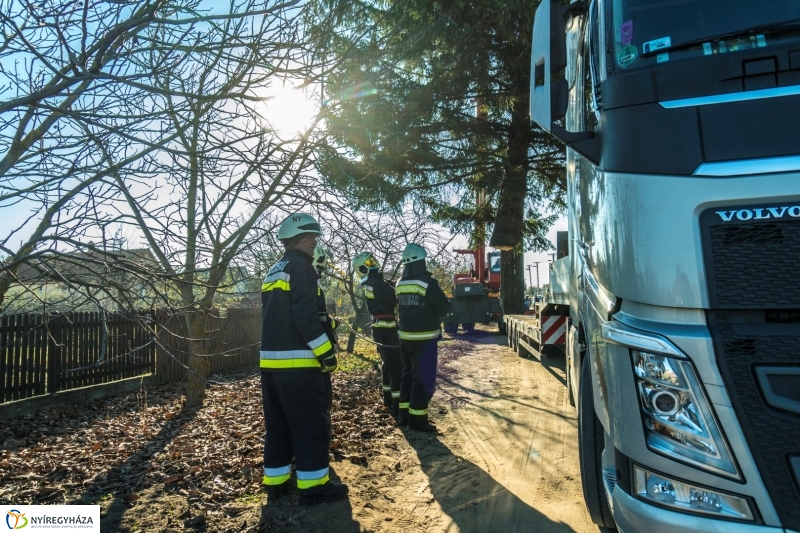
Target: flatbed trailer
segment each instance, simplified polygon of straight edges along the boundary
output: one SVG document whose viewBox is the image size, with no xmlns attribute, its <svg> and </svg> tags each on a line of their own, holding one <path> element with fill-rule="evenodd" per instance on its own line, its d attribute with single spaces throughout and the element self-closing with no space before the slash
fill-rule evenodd
<svg viewBox="0 0 800 533">
<path fill-rule="evenodd" d="M 556 353 L 564 353 L 566 339 L 566 324 L 569 313 L 569 307 L 564 305 L 541 304 L 537 304 L 537 313 L 533 315 L 507 315 L 503 316 L 508 339 L 508 345 L 514 349 L 520 357 L 533 357 L 539 360 L 546 356 L 551 349 Z"/>
</svg>

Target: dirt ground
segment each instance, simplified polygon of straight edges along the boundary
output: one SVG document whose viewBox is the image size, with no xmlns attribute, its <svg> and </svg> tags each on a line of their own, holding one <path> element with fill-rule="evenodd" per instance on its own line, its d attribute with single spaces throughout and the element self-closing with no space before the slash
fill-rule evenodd
<svg viewBox="0 0 800 533">
<path fill-rule="evenodd" d="M 80 414 L 81 410 L 45 413 L 51 424 L 29 420 L 13 421 L 0 434 L 0 500 L 4 503 L 100 503 L 102 532 L 231 531 L 308 533 L 405 532 L 597 532 L 583 504 L 578 463 L 576 414 L 566 397 L 563 356 L 548 358 L 546 363 L 518 357 L 505 343 L 505 338 L 484 329 L 469 335 L 446 336 L 440 347 L 438 388 L 429 411 L 438 435 L 398 429 L 379 404 L 377 373 L 370 363 L 365 370 L 336 376 L 332 476 L 349 485 L 351 492 L 347 501 L 306 507 L 298 505 L 296 489 L 269 505 L 259 488 L 261 447 L 260 393 L 256 375 L 211 387 L 205 408 L 191 415 L 181 412 L 179 395 L 174 388 L 151 392 L 144 408 L 140 394 L 111 406 L 96 404 L 91 409 L 106 409 L 104 417 Z"/>
</svg>

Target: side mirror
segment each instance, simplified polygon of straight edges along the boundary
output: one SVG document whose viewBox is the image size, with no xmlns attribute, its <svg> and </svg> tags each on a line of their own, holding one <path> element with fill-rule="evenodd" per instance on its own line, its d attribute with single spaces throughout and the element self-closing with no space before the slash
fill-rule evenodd
<svg viewBox="0 0 800 533">
<path fill-rule="evenodd" d="M 564 14 L 573 8 L 580 9 L 583 3 L 579 0 L 565 9 L 561 0 L 543 0 L 536 11 L 533 28 L 531 67 L 530 100 L 530 119 L 543 129 L 551 133 L 563 142 L 595 163 L 599 164 L 600 154 L 599 140 L 593 132 L 570 132 L 555 123 L 566 116 L 569 94 L 568 81 L 563 78 L 552 82 L 553 75 L 563 70 L 567 66 L 566 35 L 564 27 Z"/>
</svg>

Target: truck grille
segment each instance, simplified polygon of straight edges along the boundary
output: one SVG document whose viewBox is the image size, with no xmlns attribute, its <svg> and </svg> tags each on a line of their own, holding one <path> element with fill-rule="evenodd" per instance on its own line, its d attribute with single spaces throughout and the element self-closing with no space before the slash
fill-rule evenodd
<svg viewBox="0 0 800 533">
<path fill-rule="evenodd" d="M 796 312 L 778 313 L 786 320 L 768 320 L 775 312 L 730 311 L 710 310 L 708 314 L 708 322 L 713 338 L 718 363 L 747 442 L 784 527 L 800 531 L 800 471 L 798 467 L 800 455 L 800 405 L 796 391 L 800 390 L 800 322 L 795 321 Z"/>
<path fill-rule="evenodd" d="M 795 206 L 783 206 L 772 210 L 783 214 L 782 218 L 754 219 L 753 212 L 767 216 L 771 212 L 765 208 L 735 209 L 711 209 L 701 215 L 711 308 L 739 309 L 796 308 L 800 305 L 800 276 L 797 269 L 800 264 L 800 217 L 793 217 Z M 720 216 L 720 211 L 731 219 L 726 221 Z M 734 213 L 742 213 L 742 220 Z"/>
</svg>

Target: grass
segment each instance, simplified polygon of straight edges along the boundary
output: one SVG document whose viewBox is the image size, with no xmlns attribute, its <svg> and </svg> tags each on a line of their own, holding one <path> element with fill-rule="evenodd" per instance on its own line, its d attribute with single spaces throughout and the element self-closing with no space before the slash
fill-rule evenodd
<svg viewBox="0 0 800 533">
<path fill-rule="evenodd" d="M 380 358 L 375 345 L 357 336 L 353 354 L 349 354 L 345 352 L 341 352 L 337 357 L 338 363 L 338 367 L 337 372 L 359 372 L 371 369 L 378 369 L 380 366 Z M 346 347 L 347 341 L 347 335 L 340 336 L 340 346 Z"/>
</svg>

